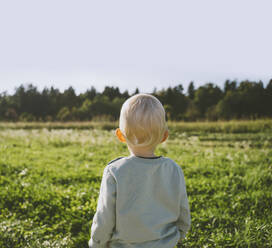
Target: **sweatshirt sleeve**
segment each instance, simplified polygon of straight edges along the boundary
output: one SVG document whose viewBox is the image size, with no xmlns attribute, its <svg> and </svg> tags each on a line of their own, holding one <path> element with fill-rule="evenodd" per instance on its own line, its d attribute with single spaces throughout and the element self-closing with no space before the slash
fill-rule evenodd
<svg viewBox="0 0 272 248">
<path fill-rule="evenodd" d="M 108 167 L 105 167 L 100 188 L 100 192 L 97 205 L 97 210 L 94 216 L 91 229 L 91 238 L 89 241 L 89 248 L 102 248 L 107 247 L 107 243 L 111 238 L 113 231 L 115 227 L 115 217 L 116 187 L 116 183 L 114 178 L 109 171 Z"/>
<path fill-rule="evenodd" d="M 186 189 L 185 181 L 184 176 L 182 170 L 181 171 L 181 190 L 181 195 L 180 210 L 180 214 L 177 223 L 180 233 L 180 240 L 184 239 L 186 235 L 186 234 L 190 228 L 191 224 L 191 219 L 189 206 Z"/>
</svg>

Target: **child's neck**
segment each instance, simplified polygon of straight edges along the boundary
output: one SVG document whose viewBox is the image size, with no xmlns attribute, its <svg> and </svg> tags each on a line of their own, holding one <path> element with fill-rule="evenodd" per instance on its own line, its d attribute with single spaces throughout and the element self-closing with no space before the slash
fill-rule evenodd
<svg viewBox="0 0 272 248">
<path fill-rule="evenodd" d="M 142 157 L 156 157 L 154 153 L 155 149 L 155 148 L 150 149 L 144 148 L 137 148 L 133 147 L 135 148 L 128 147 L 131 154 L 132 155 Z"/>
</svg>

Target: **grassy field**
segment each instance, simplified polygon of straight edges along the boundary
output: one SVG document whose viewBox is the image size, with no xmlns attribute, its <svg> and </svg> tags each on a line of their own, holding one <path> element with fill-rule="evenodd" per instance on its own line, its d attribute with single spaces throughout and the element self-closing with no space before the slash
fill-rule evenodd
<svg viewBox="0 0 272 248">
<path fill-rule="evenodd" d="M 272 130 L 272 119 L 264 119 L 262 120 L 250 120 L 228 121 L 206 122 L 168 122 L 168 126 L 172 131 L 185 132 L 200 132 L 241 133 L 249 133 L 268 132 Z M 118 122 L 12 122 L 0 122 L 0 129 L 41 129 L 45 128 L 49 130 L 56 129 L 70 129 L 85 130 L 94 129 L 111 130 L 118 127 Z"/>
<path fill-rule="evenodd" d="M 61 124 L 55 129 L 52 123 L 48 129 L 40 124 L 25 128 L 28 124 L 2 124 L 0 124 L 0 247 L 11 248 L 34 247 L 78 247 L 87 247 L 92 219 L 95 212 L 101 177 L 104 168 L 109 161 L 117 157 L 129 155 L 125 145 L 118 143 L 111 128 L 117 124 L 107 124 L 106 128 L 97 126 L 91 128 L 85 123 L 86 128 L 77 128 L 76 124 Z M 158 147 L 156 154 L 172 158 L 182 167 L 185 175 L 192 217 L 192 227 L 182 247 L 272 247 L 272 129 L 271 121 L 244 123 L 198 123 L 189 125 L 176 123 L 169 123 L 170 139 Z"/>
</svg>

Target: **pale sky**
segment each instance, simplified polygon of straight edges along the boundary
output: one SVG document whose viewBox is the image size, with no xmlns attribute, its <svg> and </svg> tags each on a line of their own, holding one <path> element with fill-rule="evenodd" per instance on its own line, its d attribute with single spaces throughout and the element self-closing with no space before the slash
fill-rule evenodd
<svg viewBox="0 0 272 248">
<path fill-rule="evenodd" d="M 72 86 L 76 89 L 77 93 L 82 92 L 93 86 L 100 91 L 106 86 L 119 86 L 122 92 L 127 88 L 131 93 L 137 85 L 142 92 L 151 92 L 155 86 L 158 89 L 182 83 L 186 90 L 190 81 L 194 81 L 196 86 L 209 82 L 222 86 L 225 80 L 261 80 L 266 84 L 272 77 L 272 0 L 157 0 L 114 0 L 109 1 L 97 0 L 0 0 L 0 93 L 6 91 L 13 93 L 14 88 L 22 84 L 32 83 L 41 89 L 52 85 L 62 90 Z"/>
</svg>

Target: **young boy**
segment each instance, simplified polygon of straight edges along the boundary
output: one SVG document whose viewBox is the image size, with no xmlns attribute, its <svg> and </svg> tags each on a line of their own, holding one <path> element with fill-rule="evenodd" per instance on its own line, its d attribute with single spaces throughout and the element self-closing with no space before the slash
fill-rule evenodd
<svg viewBox="0 0 272 248">
<path fill-rule="evenodd" d="M 138 94 L 131 97 L 123 104 L 120 115 L 120 127 L 116 131 L 116 135 L 120 141 L 126 143 L 130 152 L 130 156 L 116 159 L 112 161 L 106 166 L 102 179 L 96 214 L 93 219 L 91 230 L 91 238 L 89 242 L 89 248 L 101 248 L 105 247 L 116 248 L 172 248 L 185 237 L 186 232 L 189 230 L 191 222 L 184 177 L 182 170 L 173 160 L 162 156 L 155 156 L 154 152 L 157 145 L 167 139 L 168 135 L 165 119 L 165 112 L 163 107 L 159 100 L 151 95 L 147 94 Z"/>
</svg>

